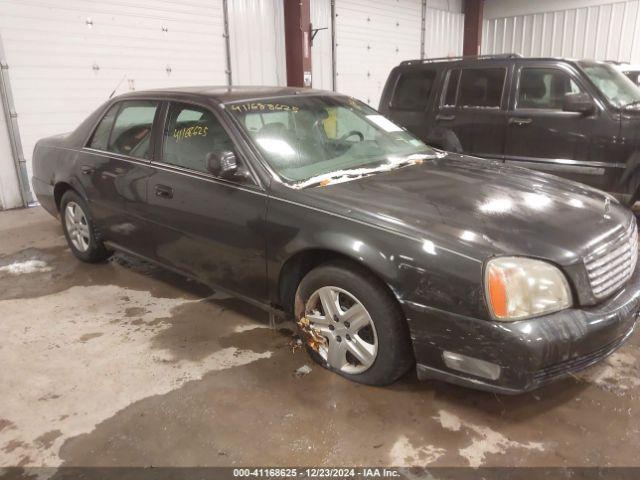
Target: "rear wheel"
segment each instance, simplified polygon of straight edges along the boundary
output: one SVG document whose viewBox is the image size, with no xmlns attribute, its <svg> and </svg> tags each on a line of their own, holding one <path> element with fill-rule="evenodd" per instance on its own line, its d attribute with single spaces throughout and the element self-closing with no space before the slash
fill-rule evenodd
<svg viewBox="0 0 640 480">
<path fill-rule="evenodd" d="M 90 263 L 94 263 L 102 261 L 108 258 L 111 254 L 98 237 L 90 211 L 86 202 L 76 192 L 69 190 L 63 195 L 60 205 L 61 220 L 65 236 L 72 252 L 79 260 Z"/>
<path fill-rule="evenodd" d="M 413 363 L 413 355 L 406 321 L 396 301 L 376 277 L 356 265 L 343 262 L 318 267 L 307 274 L 301 282 L 296 293 L 295 312 L 299 330 L 313 359 L 327 368 L 345 377 L 357 382 L 374 385 L 384 385 L 392 383 L 405 373 Z"/>
</svg>

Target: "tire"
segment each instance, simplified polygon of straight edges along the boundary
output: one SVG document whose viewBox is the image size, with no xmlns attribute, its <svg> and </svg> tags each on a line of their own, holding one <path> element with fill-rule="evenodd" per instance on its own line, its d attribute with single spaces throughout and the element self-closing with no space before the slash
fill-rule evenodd
<svg viewBox="0 0 640 480">
<path fill-rule="evenodd" d="M 102 262 L 111 256 L 112 252 L 107 250 L 100 238 L 95 226 L 91 213 L 86 201 L 74 191 L 70 190 L 63 195 L 60 205 L 60 216 L 63 229 L 67 242 L 74 256 L 83 262 L 92 263 Z M 75 219 L 71 216 L 75 213 Z"/>
<path fill-rule="evenodd" d="M 407 322 L 396 300 L 381 281 L 367 270 L 349 262 L 335 262 L 323 265 L 312 270 L 301 281 L 296 292 L 294 310 L 299 332 L 311 357 L 319 364 L 355 382 L 378 386 L 389 385 L 406 373 L 414 364 L 413 352 Z M 326 314 L 325 302 L 336 307 L 332 323 Z"/>
</svg>

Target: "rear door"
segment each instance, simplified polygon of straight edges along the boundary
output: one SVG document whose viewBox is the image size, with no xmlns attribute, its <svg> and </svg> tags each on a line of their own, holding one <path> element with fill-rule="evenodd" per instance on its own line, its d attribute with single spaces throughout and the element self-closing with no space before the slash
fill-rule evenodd
<svg viewBox="0 0 640 480">
<path fill-rule="evenodd" d="M 417 70 L 404 71 L 397 77 L 392 97 L 387 105 L 382 108 L 383 113 L 388 109 L 388 116 L 396 123 L 403 126 L 419 138 L 426 140 L 430 129 L 428 112 L 432 107 L 436 94 L 436 87 L 439 75 L 439 70 L 429 65 Z"/>
<path fill-rule="evenodd" d="M 514 87 L 515 93 L 509 113 L 505 157 L 508 163 L 548 172 L 598 187 L 603 187 L 604 169 L 590 161 L 590 154 L 593 130 L 597 122 L 598 114 L 587 115 L 580 113 L 563 111 L 564 96 L 569 93 L 588 92 L 580 77 L 567 64 L 548 62 L 528 62 L 519 64 L 514 79 Z"/>
<path fill-rule="evenodd" d="M 105 239 L 109 240 L 136 251 L 134 243 L 143 227 L 141 219 L 136 213 L 144 203 L 146 194 L 145 179 L 153 152 L 152 132 L 159 108 L 159 102 L 154 100 L 126 100 L 114 104 L 106 113 L 96 127 L 90 139 L 77 158 L 77 166 L 79 170 L 80 182 L 90 202 L 92 214 L 96 220 Z"/>
<path fill-rule="evenodd" d="M 254 177 L 241 151 L 234 142 L 218 116 L 207 106 L 188 103 L 170 102 L 163 110 L 164 123 L 158 154 L 153 162 L 147 185 L 148 201 L 146 217 L 154 226 L 153 236 L 148 243 L 154 248 L 149 256 L 173 269 L 198 278 L 208 284 L 221 287 L 241 296 L 266 301 L 266 247 L 264 230 L 267 196 Z M 241 169 L 246 172 L 247 176 L 231 179 L 218 178 L 207 171 L 205 158 L 209 152 L 234 151 Z"/>
<path fill-rule="evenodd" d="M 434 127 L 432 131 L 433 143 L 441 143 L 445 149 L 489 158 L 502 159 L 503 155 L 506 123 L 506 110 L 508 103 L 506 88 L 510 69 L 507 63 L 493 63 L 488 66 L 485 62 L 469 66 L 453 66 L 446 72 L 439 103 L 432 111 Z"/>
</svg>

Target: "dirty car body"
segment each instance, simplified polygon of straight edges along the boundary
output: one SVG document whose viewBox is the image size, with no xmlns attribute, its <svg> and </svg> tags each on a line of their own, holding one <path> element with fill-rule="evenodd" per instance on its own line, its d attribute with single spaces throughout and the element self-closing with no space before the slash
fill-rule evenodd
<svg viewBox="0 0 640 480">
<path fill-rule="evenodd" d="M 418 376 L 501 393 L 520 393 L 589 366 L 616 350 L 632 334 L 640 303 L 640 273 L 636 270 L 637 233 L 634 215 L 607 194 L 577 183 L 505 164 L 435 151 L 359 102 L 331 92 L 269 88 L 208 88 L 204 87 L 130 93 L 108 101 L 69 135 L 42 139 L 35 148 L 33 187 L 42 206 L 53 215 L 59 215 L 60 200 L 66 191 L 75 190 L 90 206 L 97 237 L 112 249 L 131 253 L 230 293 L 275 313 L 292 314 L 297 285 L 309 271 L 326 261 L 339 259 L 377 277 L 397 303 L 408 325 Z M 176 160 L 187 145 L 191 148 L 212 134 L 219 135 L 218 170 L 209 170 L 210 155 L 195 165 Z M 129 107 L 131 116 L 148 116 L 148 126 L 137 129 L 122 119 L 126 135 L 117 133 L 120 114 Z M 367 128 L 349 129 L 348 115 L 368 124 Z M 232 174 L 219 173 L 230 160 L 235 165 Z M 115 117 L 110 135 L 100 130 Z M 398 151 L 378 159 L 376 151 Z M 308 125 L 306 138 L 300 135 L 301 125 Z M 207 115 L 213 123 L 197 124 Z"/>
</svg>

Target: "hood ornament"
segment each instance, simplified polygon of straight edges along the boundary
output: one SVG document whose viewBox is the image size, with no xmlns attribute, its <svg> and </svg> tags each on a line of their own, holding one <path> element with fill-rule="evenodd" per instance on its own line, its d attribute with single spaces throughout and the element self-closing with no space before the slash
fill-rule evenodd
<svg viewBox="0 0 640 480">
<path fill-rule="evenodd" d="M 610 212 L 610 206 L 611 202 L 609 198 L 605 198 L 604 205 L 604 211 L 603 215 L 604 219 L 609 219 L 611 218 L 609 214 Z"/>
</svg>

